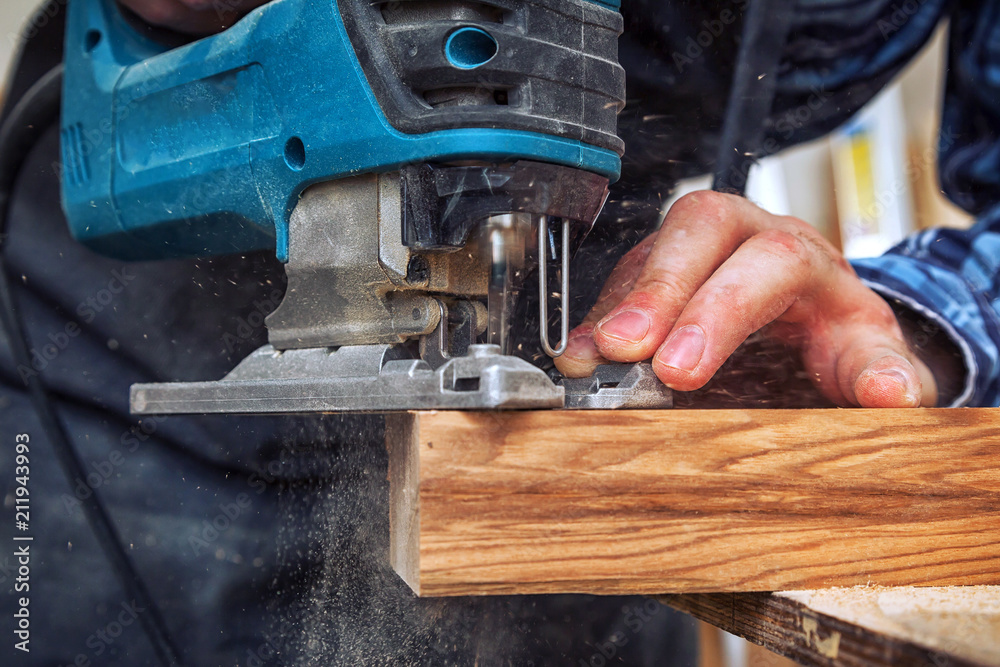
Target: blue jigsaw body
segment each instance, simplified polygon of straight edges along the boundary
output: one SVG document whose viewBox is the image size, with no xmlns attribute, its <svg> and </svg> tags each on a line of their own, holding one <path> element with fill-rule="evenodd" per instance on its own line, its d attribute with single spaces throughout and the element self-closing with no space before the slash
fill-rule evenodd
<svg viewBox="0 0 1000 667">
<path fill-rule="evenodd" d="M 71 230 L 78 239 L 97 251 L 128 259 L 213 255 L 272 248 L 283 262 L 288 256 L 288 219 L 302 191 L 313 183 L 364 173 L 388 173 L 406 164 L 468 161 L 503 162 L 526 159 L 578 168 L 616 180 L 622 151 L 559 134 L 504 127 L 456 127 L 423 132 L 402 132 L 389 121 L 362 67 L 336 0 L 277 0 L 258 9 L 225 32 L 170 49 L 133 28 L 113 0 L 70 0 L 66 56 L 66 83 L 62 121 L 63 199 Z M 592 0 L 586 11 L 599 13 L 617 14 L 617 3 Z"/>
</svg>

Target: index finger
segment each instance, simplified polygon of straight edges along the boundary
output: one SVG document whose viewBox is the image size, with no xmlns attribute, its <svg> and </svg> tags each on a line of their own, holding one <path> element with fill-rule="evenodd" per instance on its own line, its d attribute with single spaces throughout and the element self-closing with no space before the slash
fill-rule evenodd
<svg viewBox="0 0 1000 667">
<path fill-rule="evenodd" d="M 621 362 L 636 362 L 651 358 L 669 332 L 687 303 L 707 280 L 744 241 L 766 225 L 772 216 L 743 198 L 714 192 L 704 191 L 690 194 L 677 201 L 668 213 L 654 245 L 632 289 L 597 325 L 594 336 L 598 348 L 606 358 Z"/>
</svg>

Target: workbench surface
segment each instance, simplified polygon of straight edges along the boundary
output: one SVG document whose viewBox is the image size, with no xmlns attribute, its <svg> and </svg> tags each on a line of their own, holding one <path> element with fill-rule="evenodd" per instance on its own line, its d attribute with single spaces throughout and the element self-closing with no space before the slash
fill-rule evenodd
<svg viewBox="0 0 1000 667">
<path fill-rule="evenodd" d="M 1000 665 L 1000 586 L 900 587 L 873 586 L 773 593 L 723 593 L 664 596 L 661 601 L 711 624 L 807 665 L 867 666 L 872 665 L 932 665 L 936 667 L 967 665 Z"/>
</svg>

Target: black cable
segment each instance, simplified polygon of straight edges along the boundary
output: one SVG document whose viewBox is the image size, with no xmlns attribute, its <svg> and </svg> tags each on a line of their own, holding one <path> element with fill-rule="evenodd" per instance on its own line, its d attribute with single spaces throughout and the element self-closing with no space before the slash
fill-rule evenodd
<svg viewBox="0 0 1000 667">
<path fill-rule="evenodd" d="M 713 190 L 745 194 L 748 173 L 752 165 L 760 158 L 768 120 L 775 98 L 779 65 L 786 45 L 794 14 L 795 5 L 787 0 L 751 0 L 746 11 L 739 50 L 719 143 L 713 185 Z"/>
<path fill-rule="evenodd" d="M 43 133 L 58 119 L 61 95 L 63 67 L 59 65 L 46 74 L 26 92 L 7 116 L 0 130 L 0 323 L 8 339 L 15 365 L 31 368 L 29 339 L 16 307 L 3 254 L 11 196 L 17 176 L 31 149 Z M 133 565 L 97 492 L 80 501 L 90 527 L 119 579 L 126 594 L 145 610 L 139 619 L 161 664 L 173 666 L 181 665 L 179 653 L 168 635 L 166 623 L 148 590 Z M 70 443 L 70 438 L 39 375 L 31 373 L 24 380 L 32 404 L 70 485 L 86 476 L 84 467 Z"/>
<path fill-rule="evenodd" d="M 6 223 L 10 197 L 19 171 L 27 155 L 44 132 L 59 119 L 63 66 L 59 65 L 48 72 L 26 92 L 6 116 L 6 120 L 0 128 L 0 250 L 6 237 Z"/>
</svg>

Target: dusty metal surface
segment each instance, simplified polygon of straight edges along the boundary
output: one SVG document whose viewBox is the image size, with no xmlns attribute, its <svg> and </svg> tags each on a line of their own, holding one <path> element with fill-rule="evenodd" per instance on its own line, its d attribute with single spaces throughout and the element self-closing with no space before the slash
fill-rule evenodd
<svg viewBox="0 0 1000 667">
<path fill-rule="evenodd" d="M 653 409 L 673 407 L 673 392 L 659 381 L 653 371 L 650 363 L 612 364 L 599 366 L 590 378 L 562 379 L 561 384 L 566 390 L 566 408 L 573 409 Z"/>
<path fill-rule="evenodd" d="M 232 413 L 379 412 L 434 408 L 457 410 L 561 407 L 564 401 L 564 390 L 551 382 L 545 373 L 522 359 L 497 354 L 494 346 L 473 346 L 468 356 L 451 359 L 435 371 L 425 360 L 397 358 L 398 350 L 388 345 L 343 347 L 335 351 L 320 349 L 277 351 L 268 346 L 258 350 L 221 381 L 132 386 L 131 409 L 136 414 Z"/>
<path fill-rule="evenodd" d="M 403 349 L 385 345 L 343 347 L 333 351 L 324 348 L 278 351 L 268 345 L 251 355 L 221 381 L 138 385 L 132 387 L 131 407 L 134 414 L 200 414 L 217 413 L 240 414 L 333 412 L 387 412 L 424 409 L 460 410 L 566 408 L 576 409 L 671 408 L 673 394 L 656 380 L 648 363 L 631 366 L 602 366 L 593 378 L 553 382 L 542 370 L 518 358 L 499 354 L 499 348 L 491 345 L 471 345 L 468 355 L 447 360 L 435 370 L 423 359 L 406 358 Z"/>
</svg>

